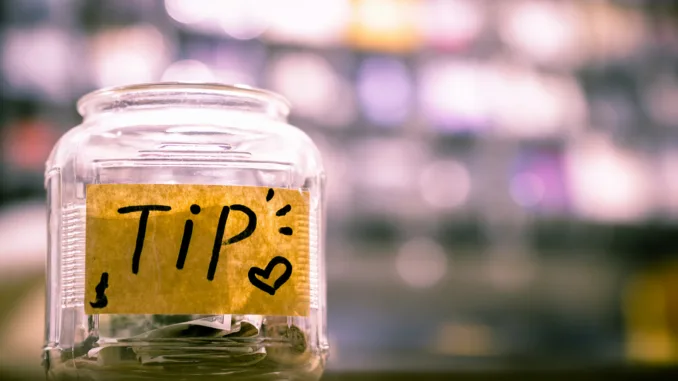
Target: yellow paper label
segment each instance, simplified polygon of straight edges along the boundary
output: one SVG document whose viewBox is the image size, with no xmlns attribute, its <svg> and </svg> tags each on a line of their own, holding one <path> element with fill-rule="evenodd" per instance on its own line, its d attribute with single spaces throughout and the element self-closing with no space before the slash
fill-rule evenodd
<svg viewBox="0 0 678 381">
<path fill-rule="evenodd" d="M 244 186 L 138 184 L 93 184 L 87 186 L 85 310 L 87 314 L 248 314 L 307 316 L 309 312 L 309 194 L 305 191 L 276 188 Z"/>
</svg>

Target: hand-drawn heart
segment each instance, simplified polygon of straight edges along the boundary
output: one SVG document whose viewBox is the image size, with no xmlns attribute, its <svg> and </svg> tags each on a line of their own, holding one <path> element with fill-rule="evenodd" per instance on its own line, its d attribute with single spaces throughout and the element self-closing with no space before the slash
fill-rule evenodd
<svg viewBox="0 0 678 381">
<path fill-rule="evenodd" d="M 248 275 L 249 280 L 254 286 L 271 295 L 275 294 L 276 290 L 280 288 L 290 277 L 292 273 L 292 265 L 286 258 L 279 256 L 275 256 L 268 264 L 265 269 L 254 267 L 250 268 Z M 259 276 L 267 280 L 271 274 L 274 267 L 280 264 L 285 265 L 285 272 L 274 282 L 273 287 L 260 280 L 257 276 Z"/>
</svg>

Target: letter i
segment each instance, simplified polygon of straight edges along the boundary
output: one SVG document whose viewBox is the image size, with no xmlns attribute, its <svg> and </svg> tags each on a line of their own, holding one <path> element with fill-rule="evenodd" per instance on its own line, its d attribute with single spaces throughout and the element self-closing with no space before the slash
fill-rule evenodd
<svg viewBox="0 0 678 381">
<path fill-rule="evenodd" d="M 184 232 L 183 235 L 180 249 L 176 264 L 176 268 L 180 270 L 183 269 L 187 254 L 192 234 L 193 228 L 193 221 L 189 219 L 185 222 Z M 193 204 L 190 208 L 191 213 L 195 215 L 199 214 L 201 209 L 199 205 Z"/>
</svg>

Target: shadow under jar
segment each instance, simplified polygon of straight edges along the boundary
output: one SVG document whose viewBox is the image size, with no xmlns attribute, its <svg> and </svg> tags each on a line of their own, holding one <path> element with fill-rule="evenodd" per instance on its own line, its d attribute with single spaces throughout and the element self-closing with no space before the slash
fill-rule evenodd
<svg viewBox="0 0 678 381">
<path fill-rule="evenodd" d="M 327 356 L 323 191 L 324 173 L 317 148 L 306 134 L 286 122 L 289 106 L 285 99 L 268 91 L 226 85 L 161 83 L 99 90 L 83 97 L 77 104 L 84 123 L 68 131 L 56 145 L 48 161 L 45 180 L 48 196 L 47 314 L 43 362 L 48 379 L 109 380 L 156 379 L 268 379 L 315 380 L 321 377 Z M 122 202 L 173 205 L 174 210 L 128 213 Z M 287 220 L 294 213 L 296 224 L 273 237 L 272 219 Z M 286 194 L 304 203 L 292 212 L 275 198 Z M 238 209 L 228 199 L 255 201 Z M 194 196 L 203 201 L 202 209 L 185 200 Z M 285 257 L 292 250 L 296 259 L 275 261 L 268 258 Z M 254 214 L 256 228 L 244 239 Z M 103 263 L 107 267 L 104 273 L 91 273 Z M 302 307 L 282 314 L 293 302 Z M 240 230 L 242 240 L 233 239 Z"/>
</svg>

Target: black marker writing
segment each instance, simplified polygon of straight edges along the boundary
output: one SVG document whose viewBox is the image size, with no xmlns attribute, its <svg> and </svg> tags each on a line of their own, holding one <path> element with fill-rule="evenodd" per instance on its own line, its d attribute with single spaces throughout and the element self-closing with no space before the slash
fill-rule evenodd
<svg viewBox="0 0 678 381">
<path fill-rule="evenodd" d="M 223 206 L 218 223 L 213 247 L 212 255 L 209 266 L 207 275 L 207 279 L 211 281 L 214 277 L 219 258 L 219 255 L 221 248 L 223 236 L 225 232 L 225 229 L 228 216 L 230 210 L 228 206 Z"/>
<path fill-rule="evenodd" d="M 95 287 L 96 297 L 95 302 L 90 302 L 91 307 L 99 309 L 106 307 L 108 303 L 107 296 L 105 295 L 105 291 L 108 287 L 108 273 L 103 271 L 99 284 Z"/>
<path fill-rule="evenodd" d="M 225 205 L 222 209 L 216 231 L 212 254 L 207 274 L 207 279 L 211 281 L 214 279 L 219 259 L 220 251 L 222 245 L 229 245 L 243 240 L 252 235 L 256 228 L 257 220 L 256 214 L 249 208 L 243 205 L 235 204 L 229 207 Z M 222 242 L 225 233 L 226 225 L 230 210 L 239 211 L 245 213 L 248 218 L 248 224 L 243 231 L 228 239 Z"/>
<path fill-rule="evenodd" d="M 268 263 L 265 269 L 262 269 L 258 267 L 251 267 L 248 273 L 248 277 L 252 285 L 269 294 L 270 295 L 275 295 L 275 292 L 285 283 L 290 279 L 293 269 L 292 265 L 289 260 L 280 256 L 276 256 Z M 286 269 L 279 278 L 275 280 L 273 286 L 271 286 L 259 279 L 259 277 L 268 280 L 273 270 L 278 265 L 283 265 Z"/>
<path fill-rule="evenodd" d="M 246 214 L 249 220 L 248 224 L 244 230 L 240 233 L 230 238 L 222 244 L 227 245 L 232 244 L 243 240 L 251 236 L 256 228 L 257 220 L 256 214 L 249 208 L 243 205 L 237 204 L 233 204 L 230 208 L 235 211 L 240 211 Z"/>
<path fill-rule="evenodd" d="M 275 215 L 278 217 L 282 217 L 286 215 L 292 210 L 292 208 L 290 204 L 286 204 L 286 205 L 278 210 Z M 278 230 L 281 234 L 289 236 L 293 234 L 293 229 L 290 227 L 282 227 Z M 273 189 L 269 190 L 269 194 L 271 194 L 272 190 Z"/>
<path fill-rule="evenodd" d="M 281 216 L 285 216 L 288 212 L 292 211 L 290 210 L 292 209 L 290 204 L 287 204 L 276 212 L 276 216 L 280 217 Z"/>
<path fill-rule="evenodd" d="M 183 269 L 184 265 L 186 259 L 191 238 L 193 230 L 193 221 L 189 219 L 185 223 L 184 231 L 182 239 L 179 253 L 176 264 L 176 269 Z M 201 208 L 198 204 L 193 204 L 190 208 L 191 213 L 196 214 L 200 213 Z"/>
<path fill-rule="evenodd" d="M 228 206 L 223 206 L 218 221 L 209 266 L 207 270 L 207 281 L 214 280 L 220 257 L 222 246 L 227 246 L 245 240 L 255 232 L 257 225 L 257 216 L 253 210 L 243 204 L 235 204 Z M 139 224 L 132 261 L 132 272 L 138 275 L 141 256 L 143 249 L 147 226 L 151 211 L 171 211 L 172 207 L 165 205 L 136 205 L 119 208 L 117 213 L 124 214 L 140 211 Z M 175 266 L 177 270 L 182 270 L 185 266 L 195 224 L 192 219 L 187 219 L 184 224 L 183 233 Z M 233 210 L 245 214 L 247 218 L 247 225 L 243 230 L 229 238 L 224 239 L 229 215 Z M 275 212 L 275 216 L 283 217 L 293 210 L 291 204 L 286 204 Z M 280 234 L 288 236 L 293 235 L 293 228 L 284 226 L 278 229 Z M 190 212 L 195 215 L 201 213 L 201 207 L 193 203 L 190 207 Z M 269 187 L 266 197 L 267 202 L 272 201 L 275 196 L 275 191 Z M 282 282 L 284 282 L 289 275 L 283 275 Z M 279 259 L 272 262 L 274 266 Z"/>
<path fill-rule="evenodd" d="M 139 270 L 139 265 L 141 254 L 143 247 L 147 224 L 150 213 L 150 211 L 170 211 L 172 207 L 161 205 L 140 205 L 136 206 L 130 206 L 117 209 L 119 214 L 125 214 L 135 212 L 141 212 L 139 223 L 139 227 L 136 240 L 135 250 L 133 255 L 132 268 L 132 273 L 137 274 Z"/>
</svg>

